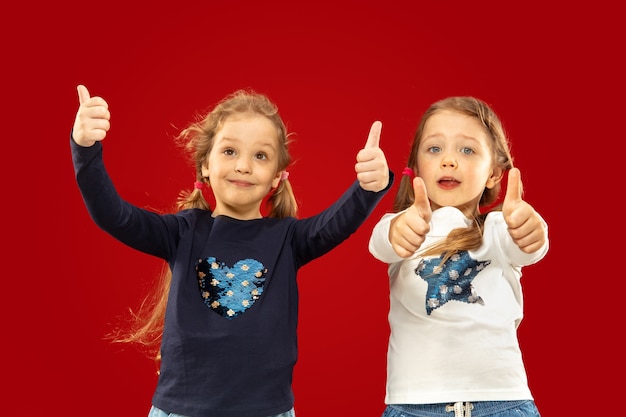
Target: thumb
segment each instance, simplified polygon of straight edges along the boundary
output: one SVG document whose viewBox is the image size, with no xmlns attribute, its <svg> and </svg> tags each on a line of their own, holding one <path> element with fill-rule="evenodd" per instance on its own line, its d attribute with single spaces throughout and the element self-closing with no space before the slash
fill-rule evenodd
<svg viewBox="0 0 626 417">
<path fill-rule="evenodd" d="M 79 104 L 83 104 L 84 103 L 91 98 L 88 90 L 87 89 L 84 85 L 78 85 L 77 88 L 78 96 L 79 100 Z"/>
<path fill-rule="evenodd" d="M 382 127 L 382 123 L 379 121 L 375 121 L 372 125 L 370 129 L 369 135 L 366 143 L 365 148 L 379 147 L 380 136 Z"/>
<path fill-rule="evenodd" d="M 413 180 L 414 200 L 413 205 L 422 214 L 425 221 L 430 221 L 431 211 L 430 203 L 428 198 L 426 189 L 425 185 L 423 181 L 420 177 L 415 177 Z"/>
<path fill-rule="evenodd" d="M 510 201 L 508 202 L 518 201 L 522 199 L 522 189 L 521 174 L 519 168 L 513 168 L 508 172 L 508 177 L 507 188 L 504 200 L 505 202 Z"/>
</svg>

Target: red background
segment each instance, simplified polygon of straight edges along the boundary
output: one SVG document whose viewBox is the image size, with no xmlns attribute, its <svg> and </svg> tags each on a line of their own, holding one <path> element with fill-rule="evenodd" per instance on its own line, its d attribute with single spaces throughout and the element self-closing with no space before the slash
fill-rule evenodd
<svg viewBox="0 0 626 417">
<path fill-rule="evenodd" d="M 113 346 L 102 337 L 142 299 L 160 269 L 161 262 L 127 248 L 97 229 L 86 213 L 73 178 L 68 141 L 78 103 L 75 86 L 80 82 L 109 102 L 113 126 L 104 144 L 106 163 L 121 195 L 140 206 L 169 209 L 180 189 L 192 187 L 193 173 L 171 139 L 181 128 L 236 88 L 253 88 L 276 101 L 294 139 L 291 178 L 302 216 L 315 214 L 331 203 L 354 179 L 353 164 L 374 119 L 383 121 L 381 145 L 393 170 L 400 175 L 419 116 L 433 101 L 451 95 L 474 95 L 490 103 L 500 115 L 511 138 L 516 165 L 521 169 L 526 198 L 550 224 L 551 250 L 542 262 L 524 269 L 525 315 L 519 334 L 532 392 L 543 416 L 557 416 L 574 409 L 577 416 L 595 411 L 598 400 L 609 409 L 619 402 L 624 369 L 621 310 L 624 290 L 620 259 L 624 231 L 618 212 L 623 196 L 623 27 L 617 11 L 603 1 L 576 5 L 569 2 L 379 2 L 207 1 L 195 3 L 79 2 L 20 3 L 7 6 L 0 17 L 3 63 L 2 157 L 4 264 L 2 300 L 2 413 L 20 416 L 62 415 L 75 416 L 146 416 L 156 380 L 154 364 L 133 347 Z M 301 269 L 300 358 L 294 373 L 297 417 L 340 415 L 380 416 L 384 407 L 388 293 L 386 268 L 367 252 L 368 235 L 378 218 L 391 207 L 395 186 L 361 230 L 334 251 Z"/>
</svg>

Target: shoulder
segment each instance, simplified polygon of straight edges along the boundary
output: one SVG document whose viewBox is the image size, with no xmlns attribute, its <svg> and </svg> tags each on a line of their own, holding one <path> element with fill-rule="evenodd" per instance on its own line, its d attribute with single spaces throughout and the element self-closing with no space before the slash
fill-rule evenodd
<svg viewBox="0 0 626 417">
<path fill-rule="evenodd" d="M 505 224 L 504 219 L 502 211 L 492 211 L 488 213 L 485 220 L 485 224 L 488 224 L 493 227 L 503 227 L 501 226 L 503 223 L 505 228 L 506 226 L 506 222 Z"/>
</svg>

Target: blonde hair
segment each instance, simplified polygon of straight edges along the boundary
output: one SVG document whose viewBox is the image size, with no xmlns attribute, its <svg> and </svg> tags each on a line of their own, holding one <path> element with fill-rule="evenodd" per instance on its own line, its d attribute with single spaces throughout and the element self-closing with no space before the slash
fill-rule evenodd
<svg viewBox="0 0 626 417">
<path fill-rule="evenodd" d="M 456 96 L 443 99 L 432 104 L 423 115 L 414 136 L 406 166 L 418 173 L 417 156 L 419 147 L 427 120 L 433 115 L 444 110 L 454 111 L 474 118 L 480 122 L 490 140 L 493 164 L 493 168 L 497 169 L 504 173 L 513 167 L 513 160 L 510 150 L 510 146 L 501 121 L 491 107 L 481 100 L 473 97 L 461 96 Z M 485 188 L 479 202 L 479 208 L 472 215 L 474 221 L 472 227 L 455 229 L 442 242 L 426 248 L 419 254 L 423 256 L 444 254 L 444 261 L 457 252 L 464 250 L 477 249 L 482 243 L 482 226 L 488 212 L 501 209 L 501 204 L 495 206 L 485 213 L 480 213 L 480 208 L 486 208 L 497 201 L 501 188 L 499 180 L 492 189 Z M 395 198 L 393 209 L 395 213 L 401 211 L 412 205 L 415 200 L 411 176 L 403 175 L 400 181 L 399 188 Z"/>
<path fill-rule="evenodd" d="M 186 152 L 196 171 L 196 180 L 210 187 L 209 179 L 202 177 L 202 166 L 206 161 L 214 143 L 214 138 L 228 118 L 235 115 L 248 114 L 265 116 L 276 128 L 278 147 L 278 171 L 286 170 L 291 162 L 291 158 L 288 147 L 290 142 L 286 127 L 278 112 L 277 106 L 264 95 L 252 91 L 238 90 L 222 100 L 206 116 L 200 116 L 179 134 L 176 139 Z M 136 343 L 146 349 L 149 355 L 154 355 L 158 364 L 160 360 L 160 349 L 165 313 L 171 280 L 171 269 L 165 264 L 155 291 L 144 300 L 136 313 L 131 310 L 132 323 L 127 331 L 115 331 L 111 336 L 114 342 L 125 343 Z M 283 177 L 279 183 L 278 187 L 271 192 L 266 202 L 269 217 L 281 218 L 297 216 L 298 205 L 288 179 Z M 176 204 L 176 210 L 195 209 L 210 210 L 210 206 L 204 197 L 202 190 L 194 187 L 192 191 L 184 190 L 180 192 Z"/>
</svg>

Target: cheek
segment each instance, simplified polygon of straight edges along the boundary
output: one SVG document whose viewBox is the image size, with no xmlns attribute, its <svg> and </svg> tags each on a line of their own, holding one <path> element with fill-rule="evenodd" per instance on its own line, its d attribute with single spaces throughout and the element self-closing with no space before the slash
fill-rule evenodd
<svg viewBox="0 0 626 417">
<path fill-rule="evenodd" d="M 487 185 L 492 172 L 491 166 L 489 164 L 485 164 L 476 168 L 473 172 L 472 176 L 477 184 L 477 187 L 483 188 Z"/>
<path fill-rule="evenodd" d="M 424 159 L 419 159 L 418 157 L 417 166 L 417 170 L 416 175 L 422 177 L 422 178 L 426 178 L 433 174 L 430 173 L 436 172 L 437 167 L 433 167 L 434 162 L 432 160 Z"/>
<path fill-rule="evenodd" d="M 212 173 L 214 174 L 215 167 L 219 166 L 219 162 L 216 161 L 216 157 L 210 154 L 205 158 L 205 161 L 202 168 L 204 173 L 205 172 Z"/>
</svg>

